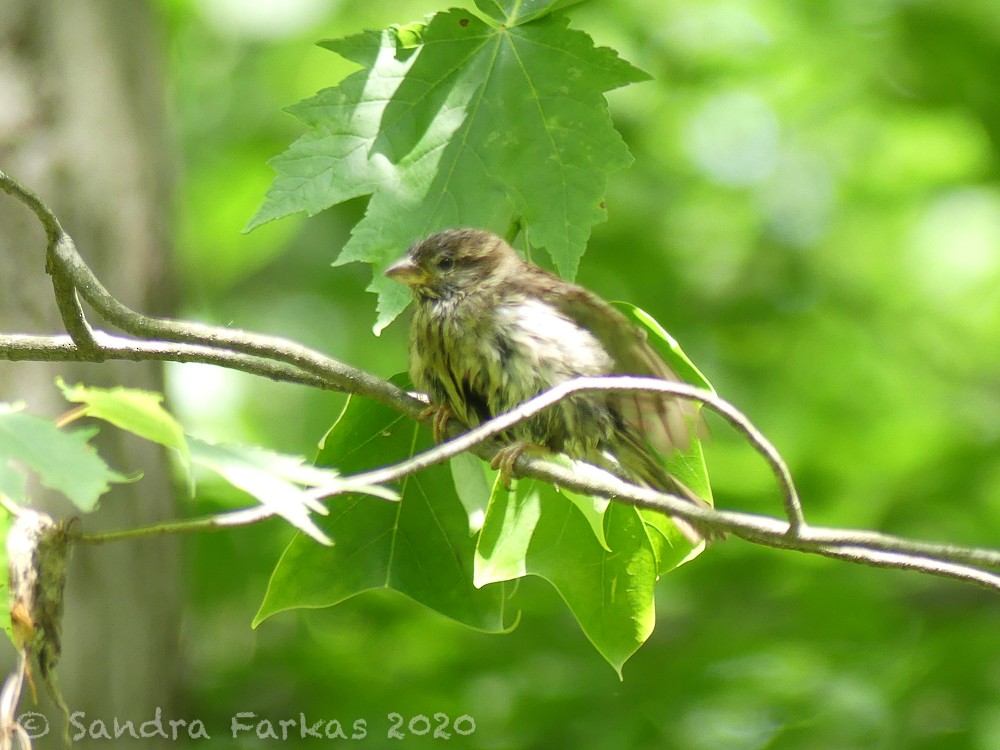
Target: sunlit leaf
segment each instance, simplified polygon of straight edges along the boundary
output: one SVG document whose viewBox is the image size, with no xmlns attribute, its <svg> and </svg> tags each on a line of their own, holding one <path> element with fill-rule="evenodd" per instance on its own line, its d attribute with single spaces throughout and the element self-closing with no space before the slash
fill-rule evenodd
<svg viewBox="0 0 1000 750">
<path fill-rule="evenodd" d="M 375 487 L 360 487 L 341 478 L 336 472 L 312 466 L 299 457 L 280 454 L 258 447 L 234 445 L 215 445 L 193 438 L 189 438 L 193 463 L 216 472 L 232 485 L 248 493 L 269 509 L 321 544 L 332 544 L 332 540 L 316 525 L 311 514 L 327 514 L 327 506 L 315 499 L 315 495 L 332 496 L 351 491 L 377 495 L 385 499 L 391 499 L 383 489 Z"/>
<path fill-rule="evenodd" d="M 657 558 L 643 521 L 635 507 L 611 503 L 604 515 L 608 550 L 600 544 L 579 509 L 550 485 L 534 480 L 522 480 L 514 493 L 499 488 L 494 494 L 477 550 L 477 584 L 508 580 L 528 574 L 540 576 L 550 582 L 570 608 L 587 637 L 619 674 L 624 663 L 649 637 L 654 625 L 653 595 L 658 573 Z"/>
<path fill-rule="evenodd" d="M 496 12 L 518 19 L 515 25 L 490 26 L 466 10 L 454 9 L 432 15 L 425 25 L 392 28 L 322 43 L 327 48 L 363 67 L 337 85 L 289 109 L 311 129 L 271 163 L 278 174 L 266 200 L 247 228 L 299 211 L 312 214 L 353 197 L 372 194 L 364 217 L 336 262 L 370 262 L 375 272 L 370 289 L 379 293 L 377 331 L 390 323 L 409 302 L 405 290 L 380 274 L 414 240 L 448 226 L 478 226 L 503 233 L 516 215 L 533 245 L 545 248 L 564 277 L 573 278 L 593 225 L 605 219 L 603 201 L 607 174 L 628 165 L 632 159 L 609 117 L 604 92 L 648 77 L 608 49 L 596 47 L 589 35 L 568 29 L 565 17 L 546 15 L 552 4 L 533 2 L 519 10 L 493 2 Z"/>
<path fill-rule="evenodd" d="M 101 495 L 110 490 L 110 484 L 132 481 L 138 476 L 130 477 L 111 470 L 88 442 L 97 432 L 96 428 L 73 430 L 59 430 L 52 421 L 7 408 L 0 410 L 0 462 L 9 466 L 9 461 L 16 461 L 34 472 L 44 486 L 62 493 L 81 511 L 88 512 L 95 508 Z"/>
<path fill-rule="evenodd" d="M 400 502 L 390 504 L 359 495 L 342 495 L 330 504 L 331 514 L 318 523 L 337 543 L 331 547 L 320 547 L 300 535 L 292 540 L 275 569 L 254 624 L 278 612 L 294 608 L 328 607 L 362 592 L 378 588 L 394 589 L 453 619 L 484 631 L 500 631 L 506 628 L 502 585 L 477 589 L 473 584 L 473 558 L 475 539 L 470 536 L 467 515 L 457 495 L 448 466 L 440 464 L 400 481 Z M 401 460 L 432 445 L 429 431 L 386 407 L 363 398 L 352 398 L 326 440 L 317 462 L 335 467 L 343 473 L 357 472 Z"/>
<path fill-rule="evenodd" d="M 484 523 L 476 546 L 475 567 L 475 584 L 480 587 L 499 581 L 514 580 L 527 574 L 527 552 L 541 513 L 541 495 L 537 482 L 524 480 L 518 482 L 515 488 L 508 490 L 499 482 L 495 483 Z"/>
<path fill-rule="evenodd" d="M 478 532 L 482 525 L 491 493 L 491 488 L 497 473 L 489 469 L 486 463 L 472 454 L 463 453 L 452 458 L 449 462 L 456 492 L 469 517 L 470 531 Z"/>
<path fill-rule="evenodd" d="M 176 450 L 185 470 L 189 470 L 190 452 L 183 429 L 173 416 L 162 407 L 163 394 L 135 389 L 119 387 L 109 389 L 78 384 L 69 387 L 60 377 L 56 382 L 67 401 L 84 404 L 83 415 L 103 420 L 146 439 Z"/>
<path fill-rule="evenodd" d="M 560 493 L 572 502 L 584 516 L 598 542 L 604 549 L 609 550 L 604 527 L 604 515 L 611 501 L 605 498 L 587 495 L 571 491 L 565 488 L 559 488 Z"/>
<path fill-rule="evenodd" d="M 476 6 L 486 15 L 507 26 L 514 26 L 526 23 L 540 17 L 577 4 L 584 0 L 476 0 Z"/>
<path fill-rule="evenodd" d="M 26 476 L 21 472 L 16 469 L 6 461 L 0 459 L 0 495 L 4 496 L 9 499 L 19 504 L 25 502 L 26 492 Z"/>
<path fill-rule="evenodd" d="M 636 306 L 622 302 L 612 303 L 636 324 L 647 332 L 649 342 L 682 381 L 714 393 L 714 389 L 705 377 L 683 351 L 677 341 L 650 315 Z M 712 493 L 699 432 L 705 432 L 701 425 L 694 428 L 692 438 L 686 449 L 663 458 L 666 466 L 680 481 L 709 503 L 713 501 Z"/>
<path fill-rule="evenodd" d="M 647 332 L 649 342 L 658 352 L 682 381 L 713 392 L 713 388 L 707 379 L 682 350 L 678 342 L 650 315 L 640 308 L 627 302 L 616 301 L 611 303 L 638 326 Z"/>
</svg>

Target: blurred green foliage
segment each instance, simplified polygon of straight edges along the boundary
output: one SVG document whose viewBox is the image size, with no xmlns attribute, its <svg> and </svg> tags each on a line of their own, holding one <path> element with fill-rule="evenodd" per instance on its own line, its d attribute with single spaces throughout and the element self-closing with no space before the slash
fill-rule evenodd
<svg viewBox="0 0 1000 750">
<path fill-rule="evenodd" d="M 935 540 L 996 546 L 1000 531 L 1000 104 L 994 80 L 1000 65 L 1000 14 L 994 0 L 819 0 L 803 3 L 786 0 L 624 0 L 576 5 L 571 21 L 655 78 L 610 94 L 611 112 L 637 162 L 609 179 L 608 223 L 597 226 L 577 279 L 609 298 L 634 301 L 664 323 L 722 394 L 752 417 L 789 460 L 812 522 L 877 529 Z M 218 748 L 255 745 L 227 740 L 229 721 L 240 710 L 267 718 L 368 719 L 368 744 L 386 745 L 387 713 L 473 715 L 479 728 L 471 738 L 452 737 L 449 748 L 992 748 L 1000 744 L 1000 610 L 995 596 L 954 583 L 750 547 L 736 539 L 719 544 L 660 583 L 656 631 L 616 680 L 545 584 L 528 580 L 514 596 L 523 620 L 511 635 L 492 636 L 464 629 L 391 594 L 366 594 L 330 610 L 278 615 L 253 632 L 248 626 L 289 532 L 278 523 L 188 541 L 190 609 L 184 625 L 190 714 L 206 720 Z M 385 376 L 405 369 L 405 326 L 397 322 L 376 339 L 367 268 L 329 266 L 365 207 L 360 200 L 305 221 L 293 217 L 241 236 L 273 175 L 263 162 L 302 132 L 280 109 L 341 79 L 352 68 L 311 44 L 317 40 L 419 19 L 443 4 L 286 1 L 261 22 L 256 12 L 273 4 L 161 0 L 181 168 L 176 235 L 187 317 L 280 333 Z M 339 412 L 342 398 L 189 366 L 171 369 L 173 406 L 215 438 L 263 442 L 285 452 L 309 452 Z M 707 457 L 719 506 L 778 513 L 780 502 L 766 470 L 741 442 L 717 424 Z M 407 748 L 436 742 L 408 736 Z"/>
</svg>

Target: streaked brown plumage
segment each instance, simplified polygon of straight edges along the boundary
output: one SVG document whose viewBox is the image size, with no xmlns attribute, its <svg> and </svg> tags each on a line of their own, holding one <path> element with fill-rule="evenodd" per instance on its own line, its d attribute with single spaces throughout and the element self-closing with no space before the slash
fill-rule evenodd
<svg viewBox="0 0 1000 750">
<path fill-rule="evenodd" d="M 596 295 L 521 259 L 504 239 L 479 229 L 457 229 L 441 232 L 411 246 L 405 257 L 388 269 L 386 275 L 410 286 L 415 298 L 409 345 L 410 374 L 416 387 L 428 394 L 433 404 L 448 407 L 454 416 L 470 428 L 510 409 L 557 384 L 581 376 L 627 374 L 678 379 L 627 317 Z M 605 467 L 632 480 L 702 502 L 667 472 L 659 458 L 687 445 L 694 420 L 694 410 L 685 402 L 658 393 L 578 393 L 510 429 L 509 440 L 536 445 Z"/>
</svg>

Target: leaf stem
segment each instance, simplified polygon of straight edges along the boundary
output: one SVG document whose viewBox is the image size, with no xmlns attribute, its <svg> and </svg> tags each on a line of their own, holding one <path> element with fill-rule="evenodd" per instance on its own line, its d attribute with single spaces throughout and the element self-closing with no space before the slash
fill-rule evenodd
<svg viewBox="0 0 1000 750">
<path fill-rule="evenodd" d="M 256 506 L 245 509 L 199 518 L 170 521 L 147 526 L 95 534 L 77 534 L 73 540 L 85 544 L 101 544 L 168 534 L 213 531 L 234 527 L 248 525 L 262 521 L 275 515 L 273 511 L 262 506 Z"/>
</svg>

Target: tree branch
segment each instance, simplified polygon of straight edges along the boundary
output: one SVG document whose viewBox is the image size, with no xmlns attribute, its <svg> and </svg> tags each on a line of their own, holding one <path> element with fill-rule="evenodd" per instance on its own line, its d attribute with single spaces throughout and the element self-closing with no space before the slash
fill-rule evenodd
<svg viewBox="0 0 1000 750">
<path fill-rule="evenodd" d="M 62 228 L 56 217 L 38 196 L 0 170 L 0 188 L 30 208 L 45 228 L 48 239 L 47 269 L 52 273 L 56 267 L 72 284 L 74 292 L 85 300 L 108 322 L 140 339 L 195 344 L 199 346 L 249 355 L 290 365 L 325 382 L 327 388 L 369 397 L 411 416 L 419 411 L 411 398 L 400 389 L 368 372 L 345 364 L 299 344 L 281 338 L 214 326 L 145 316 L 129 308 L 108 292 L 79 254 L 72 239 Z M 95 349 L 77 342 L 81 360 L 98 362 L 103 351 L 98 343 Z M 74 324 L 70 334 L 79 333 L 80 325 Z M 59 304 L 68 308 L 73 303 L 64 299 Z"/>
<path fill-rule="evenodd" d="M 700 402 L 717 413 L 744 436 L 769 465 L 781 489 L 786 519 L 700 507 L 679 497 L 629 483 L 616 476 L 578 461 L 571 467 L 524 453 L 515 462 L 516 472 L 572 489 L 683 518 L 701 527 L 723 531 L 756 544 L 826 556 L 875 567 L 906 569 L 974 583 L 1000 592 L 1000 576 L 983 568 L 1000 569 L 1000 551 L 917 541 L 880 533 L 808 526 L 790 472 L 776 449 L 740 411 L 714 394 L 692 386 L 644 377 L 580 378 L 561 385 L 464 434 L 453 424 L 449 434 L 458 437 L 399 464 L 357 475 L 351 480 L 371 484 L 393 481 L 467 450 L 487 459 L 494 455 L 498 444 L 490 439 L 575 392 L 605 390 L 650 390 Z M 53 276 L 54 292 L 69 336 L 0 335 L 0 359 L 58 361 L 149 360 L 209 363 L 276 380 L 369 397 L 408 416 L 417 417 L 426 403 L 382 379 L 288 340 L 243 331 L 146 316 L 127 308 L 107 291 L 80 256 L 71 238 L 37 195 L 0 171 L 0 188 L 33 210 L 48 234 L 47 269 Z M 83 298 L 100 316 L 135 338 L 116 336 L 90 328 L 78 299 Z M 215 517 L 164 525 L 164 531 L 231 525 Z M 247 523 L 258 520 L 259 511 L 252 509 L 233 515 L 232 522 Z M 160 528 L 135 532 L 161 533 Z M 96 537 L 87 539 L 95 543 L 108 540 Z"/>
<path fill-rule="evenodd" d="M 53 361 L 98 362 L 107 360 L 196 362 L 216 365 L 279 381 L 294 383 L 325 390 L 342 391 L 341 386 L 332 380 L 308 373 L 286 364 L 220 348 L 195 344 L 140 340 L 111 335 L 101 331 L 93 331 L 93 338 L 98 348 L 96 354 L 90 354 L 79 349 L 70 336 L 65 335 L 45 336 L 18 334 L 0 334 L 0 359 L 12 361 Z M 417 414 L 425 405 L 412 398 L 414 405 L 407 413 Z"/>
<path fill-rule="evenodd" d="M 598 468 L 578 461 L 571 468 L 540 457 L 523 454 L 514 466 L 522 475 L 542 479 L 580 493 L 600 496 L 684 518 L 700 527 L 723 531 L 760 545 L 806 552 L 873 566 L 917 570 L 934 575 L 967 580 L 1000 592 L 1000 577 L 975 566 L 1000 569 L 1000 551 L 924 542 L 873 532 L 808 526 L 800 515 L 798 523 L 763 516 L 701 507 L 677 496 L 632 484 Z M 560 385 L 483 424 L 443 444 L 392 466 L 351 476 L 351 481 L 369 484 L 391 482 L 470 449 L 483 448 L 483 442 L 572 394 L 584 391 L 651 390 L 699 401 L 724 415 L 769 462 L 786 499 L 791 497 L 800 508 L 789 470 L 771 443 L 734 407 L 708 391 L 653 378 L 617 377 L 609 378 L 580 378 Z M 495 445 L 472 451 L 488 460 L 496 451 Z"/>
</svg>

